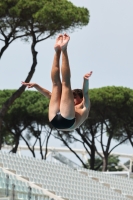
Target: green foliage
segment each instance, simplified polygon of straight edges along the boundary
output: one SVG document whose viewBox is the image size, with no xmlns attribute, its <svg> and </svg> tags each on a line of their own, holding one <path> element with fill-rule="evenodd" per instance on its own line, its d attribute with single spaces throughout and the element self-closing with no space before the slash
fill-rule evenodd
<svg viewBox="0 0 133 200">
<path fill-rule="evenodd" d="M 8 131 L 7 131 L 6 127 L 3 127 L 2 130 L 2 132 L 1 132 L 3 136 L 3 138 L 1 139 L 3 139 L 2 143 L 8 145 L 13 145 L 15 143 L 15 139 L 13 135 Z"/>
<path fill-rule="evenodd" d="M 21 96 L 21 97 L 16 100 L 9 109 L 7 113 L 4 118 L 2 128 L 3 140 L 6 144 L 10 143 L 10 145 L 14 141 L 12 136 L 10 136 L 11 132 L 12 132 L 15 134 L 19 133 L 19 132 L 23 127 L 27 127 L 33 125 L 31 124 L 37 123 L 42 125 L 49 124 L 48 119 L 48 108 L 49 100 L 39 93 L 35 91 L 25 91 Z M 14 90 L 2 90 L 4 91 L 0 91 L 0 109 L 2 105 L 6 100 L 7 100 L 12 93 L 14 93 Z"/>
<path fill-rule="evenodd" d="M 101 135 L 104 131 L 107 137 L 110 138 L 110 142 L 107 141 L 107 144 L 104 144 L 99 141 L 101 145 L 104 149 L 107 156 L 110 152 L 111 139 L 122 140 L 127 137 L 127 134 L 124 125 L 125 123 L 130 125 L 130 130 L 133 130 L 133 125 L 131 122 L 133 118 L 133 90 L 128 88 L 111 86 L 113 87 L 106 87 L 95 89 L 89 91 L 91 103 L 91 107 L 89 117 L 83 125 L 78 130 L 78 135 L 87 148 L 90 149 L 91 154 L 93 157 L 94 162 L 96 166 L 99 164 L 95 160 L 95 152 L 96 154 L 95 142 L 97 135 Z M 35 124 L 46 125 L 50 126 L 48 119 L 48 108 L 49 100 L 37 92 L 31 91 L 27 91 L 22 94 L 20 98 L 16 100 L 9 110 L 4 119 L 4 123 L 3 127 L 7 125 L 12 129 L 17 127 L 21 127 L 25 125 L 29 126 L 28 130 L 34 135 L 40 135 L 40 130 L 36 129 Z M 2 106 L 3 102 L 5 102 L 14 91 L 12 90 L 4 90 L 0 92 L 0 107 Z M 74 135 L 75 139 L 68 137 L 67 141 L 65 136 L 65 141 L 69 143 L 69 141 L 76 141 L 76 136 Z M 101 124 L 105 124 L 103 131 L 101 128 Z M 4 132 L 8 136 L 9 131 L 8 129 Z M 133 136 L 133 131 L 131 132 Z M 70 136 L 72 136 L 71 132 Z"/>
<path fill-rule="evenodd" d="M 123 126 L 124 122 L 129 122 L 129 119 L 133 118 L 133 90 L 128 88 L 111 86 L 109 87 L 110 86 L 106 87 L 95 89 L 90 90 L 91 108 L 89 118 L 91 124 L 91 120 L 94 120 L 94 123 L 97 118 L 97 122 L 104 123 L 108 124 L 108 128 L 106 131 L 108 135 L 110 133 L 107 131 L 115 131 L 116 134 L 114 135 L 119 137 L 119 132 L 121 136 L 121 133 L 124 131 Z"/>
<path fill-rule="evenodd" d="M 8 112 L 5 118 L 7 119 L 7 118 L 16 120 L 24 122 L 24 120 L 27 121 L 28 119 L 37 121 L 43 121 L 44 118 L 46 120 L 48 113 L 48 99 L 44 97 L 44 96 L 39 93 L 35 91 L 25 91 L 21 96 L 21 97 L 16 100 L 13 104 L 8 111 Z M 4 97 L 7 93 L 9 95 L 10 93 L 10 96 L 13 91 L 4 90 L 3 92 L 5 92 Z"/>
<path fill-rule="evenodd" d="M 120 161 L 118 156 L 116 156 L 110 155 L 108 159 L 108 163 L 107 168 L 108 171 L 123 171 L 124 170 L 120 165 L 119 167 L 119 163 Z M 102 160 L 98 155 L 95 159 L 95 163 L 94 168 L 98 170 L 96 171 L 102 171 L 102 166 L 101 162 L 102 164 Z M 88 159 L 88 162 L 86 164 L 88 169 L 90 169 L 90 159 Z M 97 168 L 99 165 L 100 167 L 97 169 Z"/>
<path fill-rule="evenodd" d="M 104 108 L 112 110 L 112 109 L 116 111 L 122 109 L 121 111 L 126 111 L 130 110 L 130 107 L 127 106 L 131 106 L 131 105 L 133 102 L 133 90 L 131 89 L 122 87 L 108 86 L 109 87 L 104 87 L 96 89 L 94 89 L 90 90 L 90 96 L 92 104 L 92 105 L 95 104 L 96 111 L 97 110 L 99 109 L 99 105 L 102 109 L 104 106 Z M 105 106 L 106 104 L 106 108 Z"/>
<path fill-rule="evenodd" d="M 89 93 L 91 104 L 90 112 L 87 120 L 77 129 L 78 136 L 74 135 L 74 141 L 79 141 L 79 135 L 80 137 L 80 141 L 88 152 L 90 156 L 91 160 L 90 164 L 90 168 L 93 169 L 98 165 L 94 166 L 95 162 L 95 157 L 97 150 L 96 144 L 98 140 L 104 155 L 105 161 L 103 165 L 103 170 L 106 171 L 108 157 L 113 150 L 119 145 L 126 142 L 130 142 L 129 137 L 133 138 L 133 90 L 128 88 L 111 86 L 106 86 L 108 87 L 97 88 L 89 90 Z M 111 142 L 115 139 L 117 143 L 113 147 Z M 130 131 L 128 135 L 127 131 Z M 106 140 L 103 139 L 106 138 Z M 133 141 L 132 144 L 133 147 Z M 72 138 L 72 133 L 71 136 Z"/>
<path fill-rule="evenodd" d="M 3 27 L 3 26 L 7 29 L 11 23 L 27 33 L 28 35 L 29 27 L 31 30 L 31 24 L 33 28 L 34 26 L 35 31 L 44 33 L 44 32 L 55 33 L 59 32 L 62 30 L 66 30 L 72 28 L 81 27 L 87 25 L 89 21 L 89 11 L 85 8 L 77 7 L 75 6 L 70 2 L 66 0 L 38 0 L 40 1 L 34 0 L 12 0 L 14 1 L 6 0 L 2 1 L 2 0 L 0 2 L 0 26 Z M 8 21 L 7 19 L 6 17 L 8 17 Z"/>
<path fill-rule="evenodd" d="M 28 41 L 30 37 L 32 41 L 31 49 L 33 60 L 32 67 L 29 74 L 26 78 L 29 82 L 35 70 L 37 62 L 37 58 L 36 60 L 37 53 L 35 50 L 35 46 L 37 43 L 65 30 L 73 30 L 76 28 L 81 28 L 89 23 L 89 13 L 88 9 L 74 6 L 72 3 L 66 0 L 18 0 L 0 0 L 0 38 L 4 45 L 0 50 L 0 59 L 4 52 L 13 41 L 18 38 L 22 38 L 23 40 Z M 24 88 L 20 88 L 22 89 L 17 91 L 15 98 L 12 97 L 13 91 L 4 91 L 4 94 L 0 92 L 0 107 L 2 108 L 0 112 L 1 119 L 0 120 L 0 133 L 1 131 L 1 125 L 2 119 L 4 122 L 3 129 L 5 133 L 5 125 L 7 125 L 10 130 L 15 129 L 15 132 L 23 125 L 33 122 L 42 123 L 46 123 L 47 107 L 43 100 L 39 97 L 32 93 L 28 98 L 22 95 L 21 100 L 17 100 L 10 108 L 8 112 L 4 118 L 4 116 L 12 102 L 22 93 Z M 8 105 L 4 103 L 4 99 L 9 101 Z M 1 136 L 0 138 L 0 149 L 1 147 Z M 23 100 L 27 99 L 27 103 Z M 8 129 L 7 133 L 10 131 Z"/>
</svg>

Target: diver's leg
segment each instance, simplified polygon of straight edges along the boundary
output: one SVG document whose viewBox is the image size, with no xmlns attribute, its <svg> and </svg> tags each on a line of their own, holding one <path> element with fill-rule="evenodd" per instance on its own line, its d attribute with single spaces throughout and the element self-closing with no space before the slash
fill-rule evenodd
<svg viewBox="0 0 133 200">
<path fill-rule="evenodd" d="M 62 65 L 61 69 L 62 77 L 62 92 L 60 106 L 60 111 L 62 116 L 67 119 L 72 119 L 76 116 L 75 115 L 74 101 L 73 94 L 71 88 L 70 78 L 71 74 L 70 70 L 68 57 L 67 52 L 67 45 L 70 38 L 68 35 L 64 34 L 63 37 L 63 42 L 61 46 L 62 54 Z"/>
<path fill-rule="evenodd" d="M 61 51 L 60 45 L 62 42 L 63 36 L 61 35 L 60 34 L 56 40 L 55 47 L 54 45 L 55 51 L 55 52 L 52 68 L 51 72 L 52 86 L 53 84 L 52 88 L 52 92 L 50 101 L 49 106 L 49 121 L 51 121 L 55 116 L 60 109 L 60 103 L 62 88 L 60 77 L 60 71 L 59 62 Z"/>
</svg>

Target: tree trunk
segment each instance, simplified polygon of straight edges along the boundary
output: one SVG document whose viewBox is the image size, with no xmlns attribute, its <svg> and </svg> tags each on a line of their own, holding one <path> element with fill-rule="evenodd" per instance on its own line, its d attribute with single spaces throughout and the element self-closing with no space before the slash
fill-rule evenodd
<svg viewBox="0 0 133 200">
<path fill-rule="evenodd" d="M 94 168 L 95 164 L 95 157 L 94 153 L 91 153 L 90 162 L 90 169 L 93 170 L 94 170 L 95 166 Z"/>
<path fill-rule="evenodd" d="M 103 164 L 102 171 L 107 171 L 108 160 L 108 156 L 106 155 L 104 155 L 103 160 Z"/>
<path fill-rule="evenodd" d="M 15 136 L 15 147 L 13 147 L 13 149 L 9 152 L 16 153 L 19 145 L 20 134 L 18 132 Z"/>
<path fill-rule="evenodd" d="M 93 136 L 92 142 L 91 149 L 90 147 L 91 152 L 90 163 L 90 169 L 93 170 L 95 169 L 95 145 L 94 138 Z"/>
<path fill-rule="evenodd" d="M 15 36 L 17 26 L 13 26 L 15 27 L 9 27 L 13 29 L 10 31 L 12 32 L 8 33 L 7 37 L 2 30 L 1 28 L 1 33 L 5 39 L 6 40 L 2 40 L 5 42 L 5 45 L 1 48 L 0 53 L 0 60 L 4 52 L 13 41 L 19 38 L 21 38 L 25 36 L 28 36 L 28 34 L 24 34 L 17 36 Z"/>
<path fill-rule="evenodd" d="M 46 160 L 46 158 L 48 150 L 48 142 L 51 135 L 52 129 L 51 130 L 47 137 L 46 143 L 46 147 L 44 159 Z"/>
<path fill-rule="evenodd" d="M 11 97 L 5 102 L 4 103 L 1 109 L 0 110 L 0 150 L 2 147 L 2 132 L 1 134 L 2 126 L 2 121 L 4 120 L 4 116 L 5 116 L 9 108 L 18 97 L 20 97 L 20 96 L 25 90 L 26 86 L 22 85 L 15 93 L 13 93 Z M 36 53 L 35 48 L 36 42 L 34 38 L 31 46 L 32 57 L 33 61 L 30 72 L 29 73 L 25 81 L 26 82 L 30 82 L 31 79 L 35 71 L 35 68 L 37 64 L 37 51 Z"/>
<path fill-rule="evenodd" d="M 130 133 L 126 128 L 126 132 L 130 143 L 133 148 L 133 144 L 132 137 L 133 134 Z"/>
<path fill-rule="evenodd" d="M 1 48 L 0 55 L 0 60 L 5 50 L 8 48 L 9 44 L 8 42 L 5 42 L 5 45 Z"/>
<path fill-rule="evenodd" d="M 2 136 L 3 138 L 2 133 L 2 118 L 0 116 L 0 151 L 2 147 Z"/>
<path fill-rule="evenodd" d="M 58 130 L 58 134 L 60 138 L 60 139 L 64 144 L 65 146 L 69 148 L 69 149 L 79 160 L 85 169 L 86 167 L 87 169 L 87 166 L 76 152 L 68 145 L 67 141 L 63 139 L 63 137 L 59 132 Z"/>
</svg>

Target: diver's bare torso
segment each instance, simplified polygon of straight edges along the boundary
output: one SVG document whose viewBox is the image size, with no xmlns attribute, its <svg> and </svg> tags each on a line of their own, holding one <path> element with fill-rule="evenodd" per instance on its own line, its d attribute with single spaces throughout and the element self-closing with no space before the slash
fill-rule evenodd
<svg viewBox="0 0 133 200">
<path fill-rule="evenodd" d="M 56 130 L 65 131 L 70 131 L 74 130 L 80 126 L 87 118 L 89 113 L 89 109 L 87 109 L 87 108 L 83 106 L 83 102 L 81 102 L 81 103 L 75 106 L 75 122 L 70 128 L 64 129 L 58 129 Z"/>
</svg>

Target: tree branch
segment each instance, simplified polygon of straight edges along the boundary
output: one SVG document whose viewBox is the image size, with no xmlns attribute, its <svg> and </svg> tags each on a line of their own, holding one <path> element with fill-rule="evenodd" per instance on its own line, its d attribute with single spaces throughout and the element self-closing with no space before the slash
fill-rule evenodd
<svg viewBox="0 0 133 200">
<path fill-rule="evenodd" d="M 91 150 L 91 146 L 85 137 L 81 134 L 79 129 L 77 128 L 76 130 L 82 139 L 89 147 Z"/>
<path fill-rule="evenodd" d="M 115 146 L 109 151 L 109 154 L 118 146 L 123 143 L 128 139 L 128 137 L 126 138 Z"/>
<path fill-rule="evenodd" d="M 72 135 L 71 137 L 76 141 L 77 141 L 83 144 L 84 143 L 80 140 L 76 138 Z"/>
<path fill-rule="evenodd" d="M 91 157 L 91 155 L 86 146 L 85 147 L 85 143 L 83 141 L 83 145 L 90 157 Z"/>
<path fill-rule="evenodd" d="M 46 160 L 47 153 L 48 149 L 47 150 L 48 146 L 48 142 L 52 131 L 52 129 L 51 129 L 47 137 L 46 143 L 46 147 L 44 159 Z"/>
<path fill-rule="evenodd" d="M 46 37 L 39 40 L 37 40 L 37 43 L 45 40 L 52 36 L 54 33 L 51 34 Z"/>
<path fill-rule="evenodd" d="M 10 40 L 9 44 L 10 44 L 15 40 L 19 38 L 21 38 L 27 36 L 28 36 L 28 34 L 25 34 L 17 36 L 14 38 L 14 36 L 12 40 Z"/>
<path fill-rule="evenodd" d="M 95 150 L 96 152 L 99 156 L 100 157 L 103 159 L 103 157 L 98 151 L 95 145 Z"/>
<path fill-rule="evenodd" d="M 0 26 L 0 30 L 5 39 L 7 39 L 7 37 L 4 33 L 1 27 Z"/>
<path fill-rule="evenodd" d="M 100 141 L 102 149 L 102 150 L 105 155 L 105 152 L 103 146 L 103 122 L 101 125 L 101 143 Z"/>
<path fill-rule="evenodd" d="M 4 41 L 2 42 L 6 41 L 0 38 L 0 41 Z"/>
<path fill-rule="evenodd" d="M 39 139 L 38 137 L 39 140 L 40 152 L 42 160 L 43 158 L 42 146 L 41 141 L 41 137 L 39 135 Z"/>
<path fill-rule="evenodd" d="M 86 164 L 82 161 L 82 159 L 78 156 L 76 152 L 72 150 L 72 149 L 63 138 L 61 134 L 60 134 L 58 130 L 58 133 L 60 137 L 63 142 L 70 150 L 70 151 L 74 153 L 76 157 L 80 160 L 84 167 L 87 168 Z"/>
<path fill-rule="evenodd" d="M 21 135 L 22 139 L 24 140 L 29 149 L 33 155 L 33 157 L 35 157 L 35 153 L 34 152 L 31 148 L 29 144 L 25 138 L 24 138 L 22 134 Z"/>
</svg>

